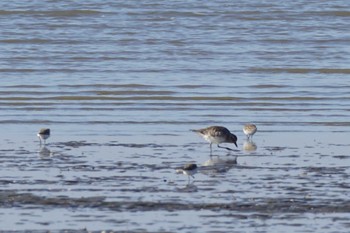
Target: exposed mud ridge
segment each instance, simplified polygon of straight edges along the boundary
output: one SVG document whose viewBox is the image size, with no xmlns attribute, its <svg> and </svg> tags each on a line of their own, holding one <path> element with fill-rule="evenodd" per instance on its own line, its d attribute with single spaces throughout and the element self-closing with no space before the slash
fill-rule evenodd
<svg viewBox="0 0 350 233">
<path fill-rule="evenodd" d="M 150 148 L 169 147 L 174 147 L 174 145 L 161 145 L 153 143 L 142 144 L 132 143 L 113 143 L 115 142 L 106 143 L 100 144 L 102 143 L 92 143 L 84 141 L 69 141 L 65 142 L 51 143 L 49 144 L 60 148 L 68 147 L 77 148 L 87 146 L 115 146 L 119 147 L 138 148 L 145 148 L 150 147 Z"/>
<path fill-rule="evenodd" d="M 89 208 L 108 209 L 118 211 L 155 211 L 159 210 L 172 211 L 195 210 L 203 210 L 218 211 L 223 210 L 245 212 L 279 213 L 303 213 L 307 212 L 316 213 L 346 213 L 350 212 L 350 203 L 346 200 L 325 200 L 321 203 L 317 203 L 312 199 L 306 199 L 302 198 L 298 199 L 291 199 L 283 198 L 269 199 L 269 198 L 253 200 L 249 203 L 245 202 L 239 203 L 197 203 L 193 204 L 189 203 L 163 202 L 141 202 L 137 201 L 107 202 L 104 197 L 74 198 L 64 197 L 66 196 L 50 198 L 42 197 L 27 193 L 20 194 L 13 192 L 4 191 L 0 193 L 0 207 L 24 207 L 27 205 L 34 209 L 36 205 L 39 208 L 47 207 L 64 208 Z"/>
</svg>

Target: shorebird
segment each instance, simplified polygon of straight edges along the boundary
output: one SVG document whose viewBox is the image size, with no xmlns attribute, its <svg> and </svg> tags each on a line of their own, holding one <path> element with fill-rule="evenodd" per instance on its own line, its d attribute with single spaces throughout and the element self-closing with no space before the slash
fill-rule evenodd
<svg viewBox="0 0 350 233">
<path fill-rule="evenodd" d="M 44 142 L 44 146 L 46 143 L 46 138 L 47 140 L 50 136 L 50 129 L 46 128 L 42 128 L 42 130 L 41 128 L 37 135 L 39 137 L 40 143 L 40 147 L 42 143 L 42 139 Z"/>
<path fill-rule="evenodd" d="M 197 171 L 198 167 L 196 164 L 187 164 L 182 167 L 176 169 L 176 173 L 179 174 L 181 173 L 188 176 L 188 181 L 190 181 L 190 177 L 194 178 L 193 174 L 194 175 Z"/>
<path fill-rule="evenodd" d="M 246 124 L 245 126 L 244 124 L 243 131 L 245 135 L 246 135 L 248 139 L 252 139 L 252 136 L 256 133 L 257 129 L 256 125 L 254 124 Z"/>
<path fill-rule="evenodd" d="M 234 143 L 238 148 L 237 143 L 237 136 L 231 133 L 227 128 L 220 126 L 211 126 L 206 128 L 195 130 L 190 130 L 197 133 L 210 143 L 210 153 L 212 153 L 212 143 L 216 144 L 220 148 L 224 148 L 228 150 L 234 150 L 232 149 L 227 147 L 223 147 L 219 146 L 219 144 L 224 143 Z"/>
</svg>

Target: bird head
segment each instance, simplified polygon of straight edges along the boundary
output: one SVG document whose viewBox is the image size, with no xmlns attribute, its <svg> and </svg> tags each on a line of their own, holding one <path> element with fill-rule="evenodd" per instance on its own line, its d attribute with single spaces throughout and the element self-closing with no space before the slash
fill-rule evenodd
<svg viewBox="0 0 350 233">
<path fill-rule="evenodd" d="M 238 147 L 237 144 L 237 136 L 233 134 L 232 133 L 230 139 L 232 144 L 233 142 L 237 148 Z"/>
</svg>

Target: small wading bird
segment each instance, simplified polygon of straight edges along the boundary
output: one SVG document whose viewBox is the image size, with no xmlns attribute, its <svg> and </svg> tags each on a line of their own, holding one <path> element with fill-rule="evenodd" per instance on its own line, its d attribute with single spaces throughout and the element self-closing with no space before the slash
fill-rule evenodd
<svg viewBox="0 0 350 233">
<path fill-rule="evenodd" d="M 194 177 L 193 175 L 197 172 L 198 166 L 195 164 L 187 164 L 182 167 L 176 169 L 176 173 L 179 174 L 181 173 L 188 176 L 188 181 L 190 181 L 190 175 L 193 179 Z"/>
<path fill-rule="evenodd" d="M 50 136 L 50 129 L 46 128 L 42 128 L 42 130 L 41 128 L 37 135 L 39 137 L 40 143 L 40 147 L 42 144 L 42 139 L 44 142 L 44 146 L 46 143 L 46 138 L 47 140 Z"/>
<path fill-rule="evenodd" d="M 210 154 L 212 154 L 212 143 L 217 144 L 218 147 L 233 151 L 233 149 L 227 147 L 223 147 L 219 146 L 219 144 L 224 143 L 234 143 L 237 148 L 237 136 L 231 133 L 227 128 L 220 126 L 211 126 L 206 128 L 195 130 L 190 130 L 197 133 L 210 143 Z"/>
<path fill-rule="evenodd" d="M 243 131 L 245 135 L 246 135 L 248 139 L 252 139 L 253 135 L 256 133 L 257 129 L 256 125 L 254 124 L 246 124 L 245 126 L 244 124 Z"/>
</svg>

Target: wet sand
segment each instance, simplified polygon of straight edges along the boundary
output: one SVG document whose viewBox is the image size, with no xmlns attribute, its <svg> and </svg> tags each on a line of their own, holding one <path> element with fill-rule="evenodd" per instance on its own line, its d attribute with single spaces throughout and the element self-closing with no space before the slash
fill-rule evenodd
<svg viewBox="0 0 350 233">
<path fill-rule="evenodd" d="M 278 231 L 286 228 L 301 231 L 312 229 L 322 232 L 333 232 L 327 230 L 347 227 L 349 221 L 348 182 L 350 166 L 343 164 L 350 158 L 347 154 L 333 152 L 343 150 L 350 145 L 343 142 L 323 142 L 323 138 L 303 140 L 299 146 L 291 144 L 283 146 L 281 142 L 300 133 L 281 134 L 273 138 L 269 132 L 260 132 L 253 141 L 255 150 L 244 150 L 243 144 L 248 142 L 241 140 L 235 153 L 214 147 L 214 154 L 209 156 L 209 145 L 191 132 L 184 132 L 184 134 L 163 136 L 162 140 L 170 143 L 134 143 L 110 141 L 106 143 L 83 141 L 50 142 L 43 148 L 36 150 L 37 142 L 29 140 L 17 149 L 5 149 L 0 151 L 2 169 L 0 205 L 3 210 L 3 225 L 16 211 L 18 218 L 10 220 L 16 225 L 16 230 L 27 229 L 69 229 L 75 231 L 118 230 L 164 232 L 174 232 L 191 229 L 191 219 L 196 219 L 193 230 L 203 229 L 203 223 L 207 231 L 224 232 L 228 229 L 237 230 L 231 226 L 232 222 L 240 221 L 240 229 L 250 229 L 260 222 L 264 222 L 265 230 Z M 198 163 L 199 169 L 194 179 L 188 181 L 186 176 L 175 173 L 175 168 L 188 162 Z M 179 136 L 193 142 L 180 144 L 174 143 Z M 62 212 L 67 212 L 64 217 L 56 219 L 49 216 Z M 146 140 L 159 138 L 157 135 Z M 327 149 L 318 149 L 316 145 Z"/>
</svg>

